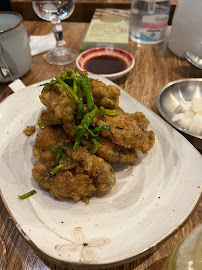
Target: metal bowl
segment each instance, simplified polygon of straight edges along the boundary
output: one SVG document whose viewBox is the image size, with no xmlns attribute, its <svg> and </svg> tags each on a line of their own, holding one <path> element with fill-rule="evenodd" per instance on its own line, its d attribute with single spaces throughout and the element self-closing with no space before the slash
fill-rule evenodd
<svg viewBox="0 0 202 270">
<path fill-rule="evenodd" d="M 157 106 L 159 111 L 166 121 L 170 123 L 170 124 L 184 135 L 201 153 L 202 149 L 202 137 L 190 132 L 188 130 L 181 128 L 183 127 L 178 126 L 176 122 L 172 122 L 172 117 L 176 108 L 177 108 L 180 103 L 181 100 L 184 104 L 184 102 L 193 100 L 193 98 L 197 98 L 202 99 L 202 79 L 180 79 L 182 80 L 177 80 L 169 83 L 162 88 L 160 90 L 157 96 Z"/>
</svg>

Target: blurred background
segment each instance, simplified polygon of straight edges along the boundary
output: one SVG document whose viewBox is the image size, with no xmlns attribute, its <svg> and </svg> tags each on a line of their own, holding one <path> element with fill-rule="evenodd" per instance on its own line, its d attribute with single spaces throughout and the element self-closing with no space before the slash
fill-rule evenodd
<svg viewBox="0 0 202 270">
<path fill-rule="evenodd" d="M 68 21 L 81 22 L 90 22 L 91 19 L 96 8 L 107 8 L 126 9 L 130 9 L 131 5 L 131 0 L 75 0 L 75 3 L 76 7 L 74 12 L 70 18 L 68 18 Z M 19 13 L 23 16 L 24 20 L 40 20 L 40 19 L 35 13 L 33 10 L 32 5 L 32 0 L 1 0 L 0 3 L 0 11 L 6 11 L 11 10 Z M 171 3 L 170 18 L 168 23 L 171 24 L 171 20 L 177 3 L 178 3 L 178 0 L 171 0 Z"/>
</svg>

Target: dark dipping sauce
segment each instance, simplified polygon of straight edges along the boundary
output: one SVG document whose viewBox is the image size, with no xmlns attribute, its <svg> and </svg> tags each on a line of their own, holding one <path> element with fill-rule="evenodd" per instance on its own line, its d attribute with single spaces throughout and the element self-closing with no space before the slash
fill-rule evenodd
<svg viewBox="0 0 202 270">
<path fill-rule="evenodd" d="M 114 55 L 96 55 L 92 57 L 86 60 L 86 61 L 84 64 L 84 70 L 86 70 L 92 73 L 99 74 L 111 74 L 120 72 L 128 68 L 128 65 L 126 61 L 121 57 Z"/>
</svg>

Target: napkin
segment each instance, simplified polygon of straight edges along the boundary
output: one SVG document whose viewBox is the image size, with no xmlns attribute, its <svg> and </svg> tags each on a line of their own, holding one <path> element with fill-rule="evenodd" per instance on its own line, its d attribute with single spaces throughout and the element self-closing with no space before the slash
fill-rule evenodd
<svg viewBox="0 0 202 270">
<path fill-rule="evenodd" d="M 14 93 L 15 93 L 22 89 L 26 87 L 23 82 L 19 79 L 14 80 L 12 83 L 11 83 L 8 85 Z"/>
<path fill-rule="evenodd" d="M 48 51 L 52 49 L 56 46 L 56 40 L 54 35 L 55 34 L 51 32 L 50 34 L 44 35 L 33 35 L 29 36 L 29 40 L 30 44 L 31 54 L 32 56 Z"/>
</svg>

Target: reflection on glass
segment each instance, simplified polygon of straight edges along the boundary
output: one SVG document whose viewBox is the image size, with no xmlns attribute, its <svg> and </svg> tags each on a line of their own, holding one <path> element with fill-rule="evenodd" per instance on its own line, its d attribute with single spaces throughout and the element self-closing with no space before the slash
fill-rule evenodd
<svg viewBox="0 0 202 270">
<path fill-rule="evenodd" d="M 56 48 L 49 52 L 44 56 L 45 61 L 49 63 L 50 64 L 60 65 L 64 65 L 73 62 L 76 58 L 78 54 L 75 50 L 66 47 L 66 43 L 63 39 L 63 28 L 61 22 L 61 20 L 65 20 L 71 16 L 74 10 L 75 6 L 74 0 L 60 1 L 48 0 L 50 1 L 37 0 L 33 0 L 32 3 L 33 8 L 35 12 L 41 19 L 52 22 L 52 30 L 55 35 L 56 41 L 57 41 Z"/>
</svg>

